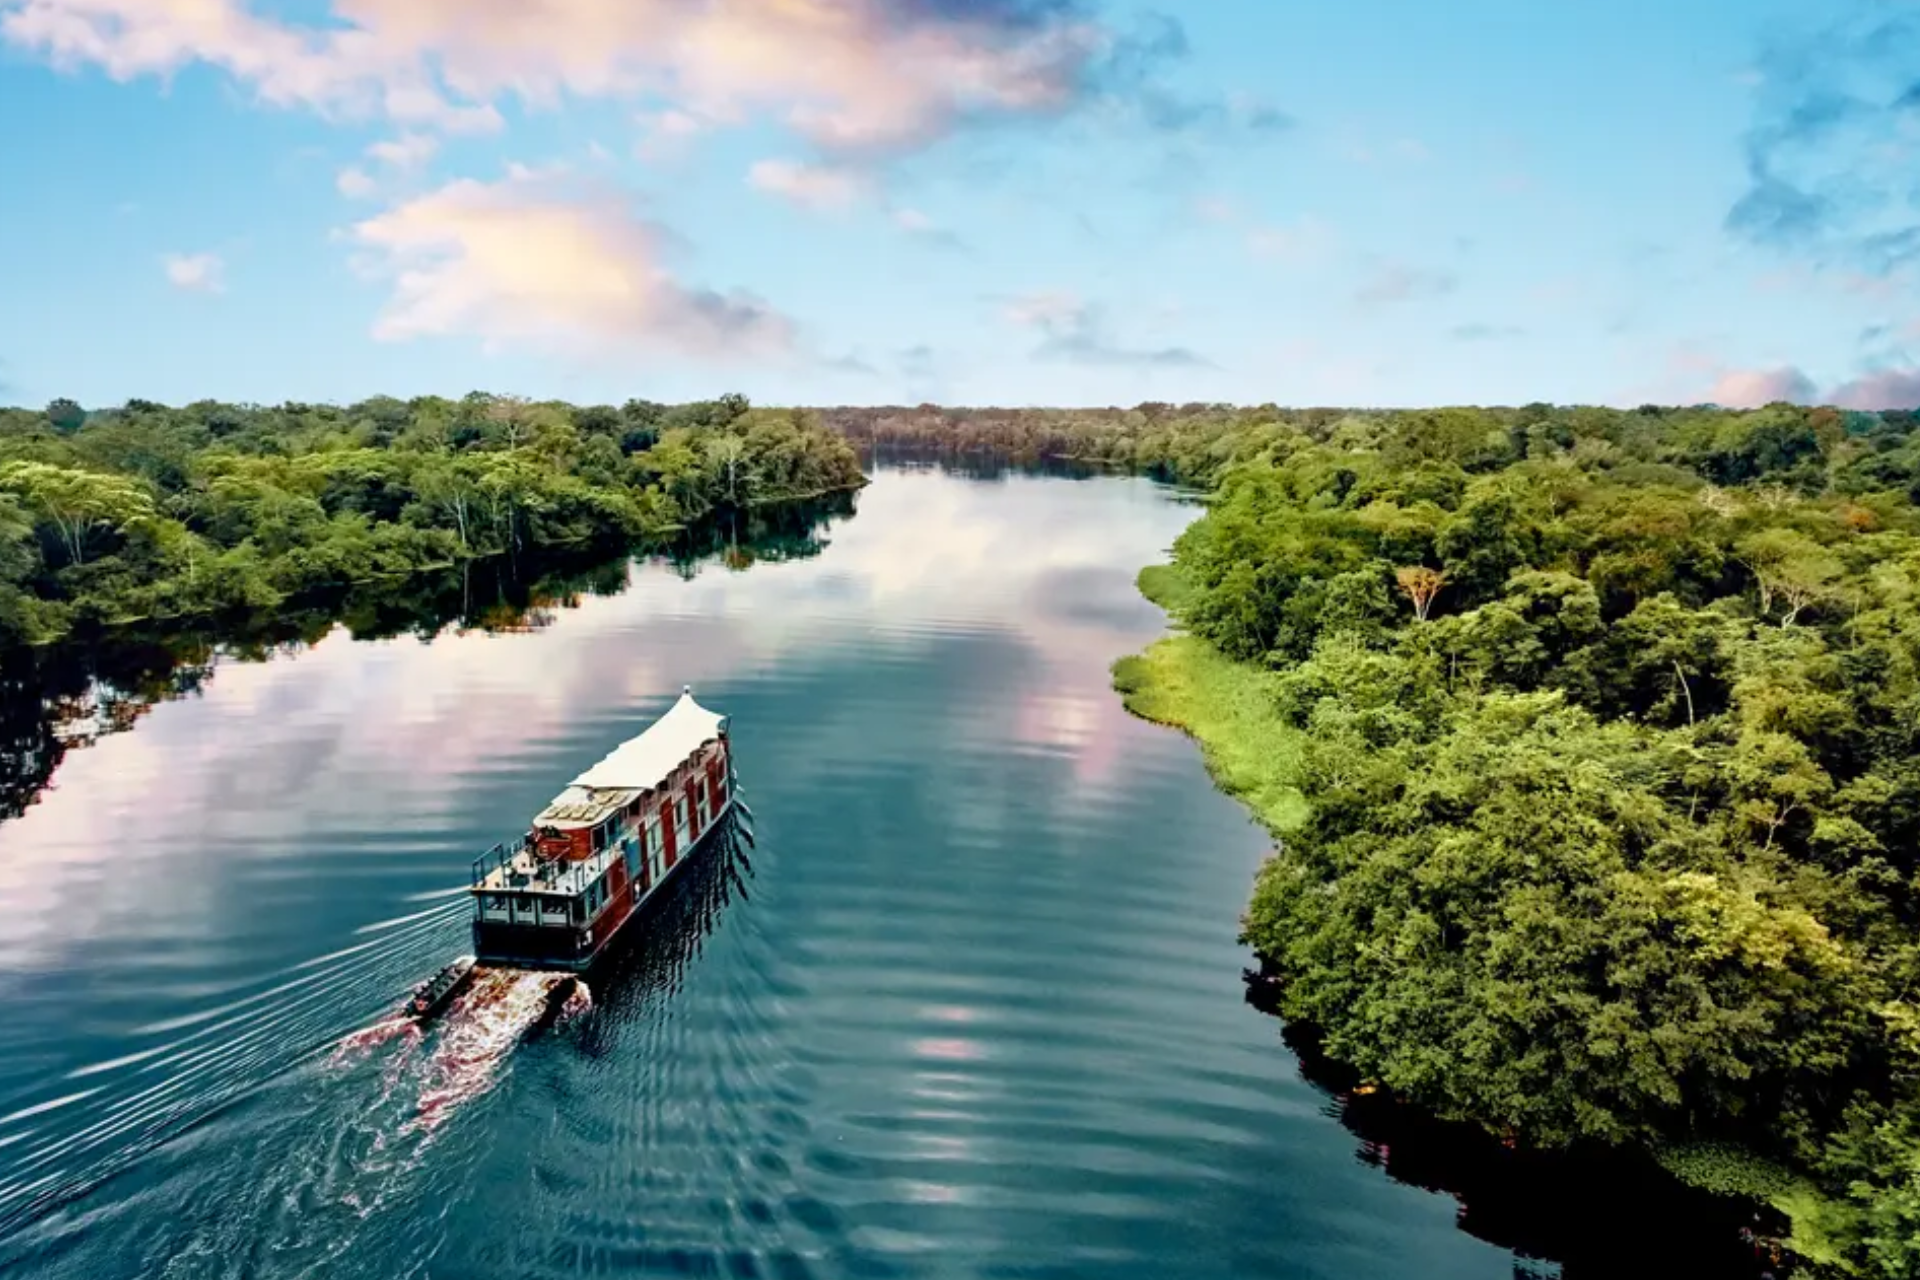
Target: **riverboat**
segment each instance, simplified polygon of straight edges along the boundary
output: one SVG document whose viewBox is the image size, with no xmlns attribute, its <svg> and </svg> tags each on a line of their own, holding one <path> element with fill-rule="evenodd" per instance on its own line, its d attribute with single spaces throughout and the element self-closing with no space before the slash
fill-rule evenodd
<svg viewBox="0 0 1920 1280">
<path fill-rule="evenodd" d="M 737 789 L 729 743 L 729 719 L 697 704 L 688 686 L 674 705 L 647 728 L 578 776 L 534 818 L 529 831 L 515 840 L 495 846 L 473 863 L 470 891 L 474 904 L 472 935 L 477 961 L 490 966 L 584 971 L 603 954 L 620 930 L 735 814 Z"/>
</svg>

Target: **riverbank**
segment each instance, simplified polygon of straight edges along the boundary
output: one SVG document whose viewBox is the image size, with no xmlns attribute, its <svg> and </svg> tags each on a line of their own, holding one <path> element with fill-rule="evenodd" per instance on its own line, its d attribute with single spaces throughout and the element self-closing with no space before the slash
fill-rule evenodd
<svg viewBox="0 0 1920 1280">
<path fill-rule="evenodd" d="M 672 407 L 634 400 L 623 406 L 580 406 L 476 393 L 460 398 L 372 399 L 349 405 L 230 405 L 204 401 L 178 408 L 142 401 L 78 415 L 0 408 L 0 644 L 40 645 L 135 622 L 182 624 L 304 605 L 367 584 L 399 582 L 449 567 L 573 549 L 660 548 L 717 518 L 851 493 L 867 483 L 852 446 L 806 411 L 753 409 L 741 396 Z"/>
<path fill-rule="evenodd" d="M 1165 612 L 1173 633 L 1112 665 L 1113 685 L 1129 714 L 1182 732 L 1197 742 L 1209 773 L 1220 790 L 1240 800 L 1279 843 L 1307 820 L 1311 805 L 1301 789 L 1304 734 L 1276 710 L 1276 672 L 1228 656 L 1182 627 L 1179 610 L 1196 596 L 1177 563 L 1143 567 L 1136 580 L 1141 594 Z M 1621 1154 L 1644 1167 L 1656 1166 L 1690 1188 L 1772 1209 L 1786 1224 L 1785 1238 L 1759 1244 L 1778 1261 L 1797 1263 L 1810 1276 L 1855 1276 L 1863 1274 L 1849 1261 L 1846 1241 L 1861 1232 L 1852 1210 L 1825 1194 L 1812 1180 L 1734 1146 L 1703 1144 L 1629 1144 Z M 1501 1127 L 1470 1115 L 1452 1118 L 1496 1135 Z M 1256 954 L 1264 970 L 1277 970 L 1272 956 Z M 1263 874 L 1285 855 L 1276 851 Z"/>
<path fill-rule="evenodd" d="M 1303 822 L 1308 809 L 1297 778 L 1299 734 L 1273 711 L 1271 692 L 1272 673 L 1228 658 L 1199 637 L 1177 631 L 1137 655 L 1121 658 L 1113 667 L 1113 683 L 1128 711 L 1139 718 L 1181 730 L 1199 744 L 1208 769 L 1221 790 L 1243 801 L 1276 838 Z M 1179 570 L 1170 564 L 1143 568 L 1136 581 L 1142 593 L 1177 622 L 1177 605 L 1188 590 Z"/>
</svg>

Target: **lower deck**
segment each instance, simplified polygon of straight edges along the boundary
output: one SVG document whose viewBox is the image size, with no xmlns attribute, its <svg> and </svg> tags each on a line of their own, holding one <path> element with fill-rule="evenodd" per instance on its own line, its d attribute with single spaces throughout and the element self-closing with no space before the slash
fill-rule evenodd
<svg viewBox="0 0 1920 1280">
<path fill-rule="evenodd" d="M 476 909 L 472 930 L 476 959 L 492 965 L 584 971 L 601 955 L 617 933 L 726 822 L 734 806 L 730 793 L 715 811 L 702 810 L 686 828 L 683 842 L 644 850 L 637 842 L 619 845 L 593 860 L 602 868 L 579 893 L 567 894 L 475 887 Z"/>
</svg>

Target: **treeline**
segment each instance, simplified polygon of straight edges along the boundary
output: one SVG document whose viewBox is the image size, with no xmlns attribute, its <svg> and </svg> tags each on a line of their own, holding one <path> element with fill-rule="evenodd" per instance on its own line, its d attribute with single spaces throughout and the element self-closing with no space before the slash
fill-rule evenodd
<svg viewBox="0 0 1920 1280">
<path fill-rule="evenodd" d="M 1920 1276 L 1920 510 L 1920 439 L 1912 418 L 1776 405 L 1750 412 L 1528 408 L 1294 416 L 1263 411 L 1129 422 L 1072 446 L 1215 486 L 1208 513 L 1179 538 L 1169 599 L 1188 630 L 1241 663 L 1252 710 L 1219 719 L 1210 746 L 1240 758 L 1282 759 L 1311 809 L 1259 875 L 1244 934 L 1279 974 L 1281 1010 L 1320 1029 L 1330 1053 L 1401 1094 L 1529 1144 L 1641 1143 L 1705 1185 L 1765 1195 L 1796 1212 L 1796 1246 L 1838 1267 L 1888 1277 Z M 1118 672 L 1123 689 L 1144 679 L 1145 663 Z"/>
<path fill-rule="evenodd" d="M 1102 464 L 1196 485 L 1212 484 L 1233 461 L 1258 455 L 1281 430 L 1324 441 L 1377 422 L 1405 422 L 1410 430 L 1455 429 L 1507 438 L 1509 449 L 1522 450 L 1528 432 L 1551 431 L 1571 440 L 1619 441 L 1637 457 L 1697 458 L 1725 483 L 1736 483 L 1754 464 L 1735 455 L 1765 446 L 1757 439 L 1744 445 L 1734 439 L 1751 430 L 1764 435 L 1777 417 L 1818 423 L 1817 432 L 1838 433 L 1851 442 L 1846 457 L 1905 474 L 1915 466 L 1914 454 L 1902 451 L 1920 416 L 1910 412 L 1870 413 L 1778 405 L 1750 412 L 1698 407 L 1644 406 L 1630 410 L 1533 404 L 1521 407 L 1404 411 L 1360 411 L 1338 408 L 1238 407 L 1226 404 L 1145 402 L 1130 408 L 1051 409 L 1047 408 L 835 407 L 819 410 L 826 424 L 863 448 L 953 456 L 974 455 L 1016 461 L 1059 459 Z M 1889 472 L 1884 482 L 1898 488 L 1898 476 Z"/>
<path fill-rule="evenodd" d="M 141 620 L 198 618 L 251 611 L 468 560 L 543 548 L 660 541 L 722 509 L 738 510 L 856 488 L 865 481 L 852 447 L 806 411 L 754 409 L 739 395 L 675 407 L 634 399 L 621 406 L 572 406 L 475 392 L 462 398 L 372 399 L 344 407 L 290 403 L 272 407 L 201 402 L 177 408 L 141 400 L 92 413 L 65 399 L 40 410 L 0 409 L 0 643 L 48 643 L 74 631 Z"/>
</svg>

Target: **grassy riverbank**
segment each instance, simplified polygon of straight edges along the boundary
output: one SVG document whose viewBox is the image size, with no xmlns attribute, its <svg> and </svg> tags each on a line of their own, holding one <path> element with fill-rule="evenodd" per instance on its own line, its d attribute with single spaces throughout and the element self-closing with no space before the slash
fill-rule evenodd
<svg viewBox="0 0 1920 1280">
<path fill-rule="evenodd" d="M 1210 772 L 1220 789 L 1244 802 L 1268 829 L 1278 835 L 1296 827 L 1306 817 L 1306 804 L 1297 786 L 1298 734 L 1272 710 L 1272 672 L 1225 657 L 1201 638 L 1178 632 L 1159 641 L 1142 654 L 1122 658 L 1113 665 L 1114 684 L 1129 712 L 1146 720 L 1182 730 L 1198 742 Z M 1138 580 L 1142 594 L 1174 616 L 1187 588 L 1176 566 L 1164 565 L 1143 568 Z"/>
</svg>

